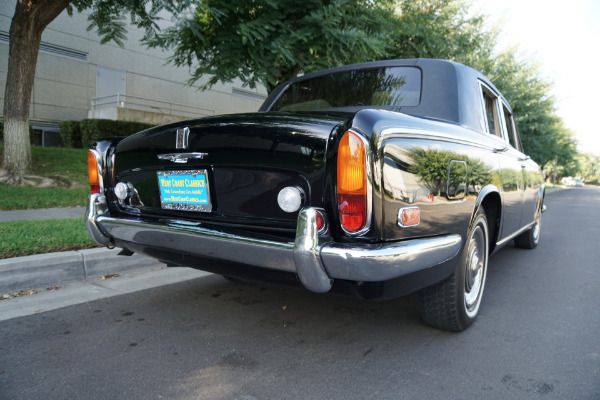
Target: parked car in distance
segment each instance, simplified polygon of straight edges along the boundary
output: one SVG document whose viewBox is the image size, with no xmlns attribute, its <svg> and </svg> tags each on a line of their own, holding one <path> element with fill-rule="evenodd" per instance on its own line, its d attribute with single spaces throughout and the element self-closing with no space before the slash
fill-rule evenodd
<svg viewBox="0 0 600 400">
<path fill-rule="evenodd" d="M 188 266 L 231 277 L 301 285 L 314 293 L 336 292 L 368 299 L 391 298 L 418 291 L 420 311 L 425 322 L 441 329 L 461 332 L 477 318 L 485 287 L 489 255 L 512 240 L 519 247 L 532 249 L 539 243 L 544 187 L 538 165 L 523 153 L 510 105 L 492 83 L 476 70 L 450 61 L 425 59 L 383 61 L 344 66 L 310 74 L 285 82 L 272 91 L 258 112 L 202 118 L 160 126 L 130 136 L 98 141 L 88 154 L 92 193 L 88 200 L 87 225 L 92 237 L 103 246 L 123 248 L 122 254 L 143 253 L 172 265 Z"/>
</svg>

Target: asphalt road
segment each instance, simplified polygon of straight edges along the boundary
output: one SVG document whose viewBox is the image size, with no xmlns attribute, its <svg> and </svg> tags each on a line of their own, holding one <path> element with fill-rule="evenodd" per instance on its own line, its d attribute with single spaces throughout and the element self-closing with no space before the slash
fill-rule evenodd
<svg viewBox="0 0 600 400">
<path fill-rule="evenodd" d="M 480 318 L 465 333 L 451 334 L 422 325 L 411 297 L 381 302 L 369 302 L 261 285 L 239 285 L 211 276 L 0 322 L 0 399 L 310 399 L 600 399 L 600 189 L 583 187 L 553 193 L 547 196 L 548 212 L 543 215 L 541 243 L 535 251 L 506 247 L 492 257 Z"/>
</svg>

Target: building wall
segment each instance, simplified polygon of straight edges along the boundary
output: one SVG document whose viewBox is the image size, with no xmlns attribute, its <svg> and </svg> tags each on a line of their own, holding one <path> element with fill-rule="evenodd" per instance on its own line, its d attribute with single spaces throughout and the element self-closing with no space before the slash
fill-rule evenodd
<svg viewBox="0 0 600 400">
<path fill-rule="evenodd" d="M 194 106 L 199 115 L 209 115 L 257 111 L 266 95 L 264 87 L 253 90 L 243 88 L 240 82 L 218 84 L 206 91 L 198 90 L 202 82 L 190 87 L 187 83 L 190 77 L 188 68 L 178 68 L 167 64 L 168 54 L 160 50 L 145 48 L 140 42 L 143 32 L 133 27 L 128 28 L 127 38 L 122 48 L 113 43 L 101 45 L 100 38 L 95 31 L 86 31 L 88 13 L 75 14 L 71 18 L 65 11 L 47 27 L 42 36 L 42 44 L 53 46 L 72 51 L 79 57 L 83 55 L 84 60 L 58 55 L 51 49 L 50 53 L 41 51 L 38 58 L 29 117 L 34 121 L 60 121 L 68 119 L 83 119 L 88 117 L 92 99 L 96 97 L 96 80 L 97 66 L 126 72 L 126 95 Z M 9 49 L 7 42 L 0 39 L 0 110 L 3 110 Z M 0 1 L 0 33 L 7 37 L 17 0 Z"/>
</svg>

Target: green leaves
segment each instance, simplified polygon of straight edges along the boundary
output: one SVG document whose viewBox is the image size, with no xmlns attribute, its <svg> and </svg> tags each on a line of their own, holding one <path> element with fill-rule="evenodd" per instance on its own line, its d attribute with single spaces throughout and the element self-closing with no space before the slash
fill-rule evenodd
<svg viewBox="0 0 600 400">
<path fill-rule="evenodd" d="M 69 12 L 91 9 L 89 29 L 97 29 L 105 42 L 112 41 L 122 45 L 125 38 L 127 21 L 145 31 L 144 41 L 148 46 L 165 48 L 173 53 L 170 60 L 174 65 L 190 67 L 191 73 L 190 84 L 204 79 L 204 88 L 238 79 L 252 88 L 261 83 L 270 90 L 280 83 L 297 75 L 335 66 L 379 59 L 429 57 L 454 60 L 480 70 L 491 79 L 511 104 L 525 151 L 542 166 L 558 156 L 560 165 L 573 165 L 576 153 L 575 140 L 556 114 L 555 101 L 550 95 L 551 83 L 541 78 L 536 66 L 518 58 L 516 48 L 495 54 L 498 28 L 486 29 L 486 17 L 471 10 L 470 0 L 306 0 L 301 2 L 291 0 L 74 0 L 68 8 Z M 156 22 L 163 11 L 178 17 L 178 23 L 161 31 Z"/>
<path fill-rule="evenodd" d="M 232 0 L 227 2 L 208 0 L 196 5 L 194 19 L 186 19 L 147 42 L 150 47 L 164 47 L 174 52 L 171 60 L 175 65 L 192 67 L 191 83 L 208 74 L 212 75 L 204 87 L 209 87 L 219 82 L 227 82 L 239 77 L 244 84 L 253 87 L 259 82 L 271 89 L 279 83 L 295 76 L 300 72 L 306 73 L 333 66 L 383 57 L 386 44 L 385 36 L 381 32 L 389 24 L 390 18 L 383 18 L 387 12 L 381 6 L 389 3 L 364 0 L 332 0 L 326 1 L 308 0 L 301 2 L 291 0 L 259 1 Z"/>
</svg>

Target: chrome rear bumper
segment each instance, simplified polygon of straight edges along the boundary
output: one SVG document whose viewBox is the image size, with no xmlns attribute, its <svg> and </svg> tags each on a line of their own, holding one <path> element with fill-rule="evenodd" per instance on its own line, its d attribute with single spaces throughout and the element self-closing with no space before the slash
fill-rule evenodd
<svg viewBox="0 0 600 400">
<path fill-rule="evenodd" d="M 116 218 L 109 215 L 105 197 L 99 194 L 89 196 L 86 217 L 86 225 L 91 235 L 98 244 L 106 246 L 117 240 L 189 254 L 295 273 L 306 288 L 315 292 L 326 292 L 331 289 L 333 278 L 355 281 L 384 281 L 432 267 L 456 256 L 462 246 L 461 236 L 456 234 L 391 243 L 375 244 L 350 244 L 333 242 L 332 238 L 318 235 L 316 221 L 316 208 L 304 208 L 299 213 L 295 242 L 280 242 L 253 238 L 186 224 L 182 221 L 172 221 L 164 223 L 149 222 L 134 218 Z"/>
</svg>

